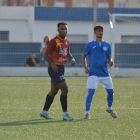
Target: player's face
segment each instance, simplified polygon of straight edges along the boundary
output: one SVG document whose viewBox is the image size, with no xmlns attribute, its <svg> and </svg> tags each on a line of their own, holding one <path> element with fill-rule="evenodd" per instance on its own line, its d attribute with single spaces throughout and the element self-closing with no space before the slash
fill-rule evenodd
<svg viewBox="0 0 140 140">
<path fill-rule="evenodd" d="M 95 34 L 97 38 L 102 38 L 103 37 L 103 33 L 104 33 L 102 29 L 98 29 L 93 33 Z"/>
<path fill-rule="evenodd" d="M 67 25 L 60 25 L 58 29 L 59 35 L 61 38 L 65 38 L 67 34 Z"/>
</svg>

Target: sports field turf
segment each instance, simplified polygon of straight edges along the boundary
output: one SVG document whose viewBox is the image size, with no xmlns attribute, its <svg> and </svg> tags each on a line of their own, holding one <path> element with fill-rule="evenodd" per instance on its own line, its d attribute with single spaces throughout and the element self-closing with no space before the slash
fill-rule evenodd
<svg viewBox="0 0 140 140">
<path fill-rule="evenodd" d="M 114 78 L 113 81 L 115 91 L 113 109 L 118 115 L 117 119 L 112 118 L 105 110 L 106 108 L 106 92 L 104 88 L 99 84 L 95 94 L 93 100 L 92 106 L 90 112 L 90 120 L 84 120 L 85 106 L 85 99 L 87 94 L 86 83 L 87 77 L 65 77 L 69 87 L 68 100 L 68 111 L 71 116 L 75 117 L 75 121 L 62 121 L 62 111 L 60 103 L 60 91 L 54 100 L 54 101 L 49 111 L 50 115 L 56 119 L 53 121 L 49 121 L 42 118 L 41 119 L 39 115 L 42 110 L 45 101 L 46 95 L 50 88 L 50 77 L 0 77 L 0 140 L 88 140 L 92 139 L 97 140 L 140 140 L 140 78 Z"/>
</svg>

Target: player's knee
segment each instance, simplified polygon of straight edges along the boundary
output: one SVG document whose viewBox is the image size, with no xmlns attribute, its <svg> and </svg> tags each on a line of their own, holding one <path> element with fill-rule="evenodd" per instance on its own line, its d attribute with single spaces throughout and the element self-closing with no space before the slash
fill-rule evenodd
<svg viewBox="0 0 140 140">
<path fill-rule="evenodd" d="M 90 89 L 89 88 L 88 93 L 92 95 L 93 94 L 95 93 L 95 89 Z"/>
<path fill-rule="evenodd" d="M 62 89 L 62 93 L 63 95 L 67 95 L 68 93 L 68 87 L 66 87 Z"/>
<path fill-rule="evenodd" d="M 58 92 L 53 92 L 51 91 L 47 94 L 50 96 L 55 97 L 55 96 L 57 93 Z"/>
<path fill-rule="evenodd" d="M 95 89 L 89 89 L 88 92 L 88 96 L 92 98 L 95 92 Z"/>
<path fill-rule="evenodd" d="M 109 94 L 113 94 L 114 92 L 114 90 L 112 89 L 106 89 L 107 93 Z"/>
<path fill-rule="evenodd" d="M 68 87 L 65 91 L 66 96 L 68 93 Z"/>
</svg>

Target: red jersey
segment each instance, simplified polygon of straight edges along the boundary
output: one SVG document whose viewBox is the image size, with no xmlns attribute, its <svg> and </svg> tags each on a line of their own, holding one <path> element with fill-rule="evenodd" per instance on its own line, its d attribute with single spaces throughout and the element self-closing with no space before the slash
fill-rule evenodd
<svg viewBox="0 0 140 140">
<path fill-rule="evenodd" d="M 65 65 L 67 58 L 67 53 L 70 49 L 69 46 L 69 42 L 67 38 L 63 39 L 58 36 L 54 37 L 56 38 L 51 39 L 46 49 L 50 52 L 49 56 L 53 62 L 57 65 Z"/>
</svg>

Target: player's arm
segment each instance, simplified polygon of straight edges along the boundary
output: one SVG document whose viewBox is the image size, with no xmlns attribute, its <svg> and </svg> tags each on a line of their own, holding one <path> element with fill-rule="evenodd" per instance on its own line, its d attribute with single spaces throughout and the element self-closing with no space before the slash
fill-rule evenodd
<svg viewBox="0 0 140 140">
<path fill-rule="evenodd" d="M 71 66 L 75 66 L 76 62 L 71 53 L 70 52 L 69 50 L 67 54 L 67 59 L 71 61 L 72 61 Z"/>
<path fill-rule="evenodd" d="M 108 56 L 108 62 L 109 66 L 113 66 L 114 64 L 113 60 L 112 62 L 111 53 L 111 48 L 109 43 Z"/>
<path fill-rule="evenodd" d="M 46 49 L 43 56 L 46 61 L 50 64 L 54 73 L 58 73 L 58 69 L 56 65 L 54 63 L 50 58 L 49 56 L 50 52 Z"/>
<path fill-rule="evenodd" d="M 114 62 L 113 62 L 111 57 L 109 57 L 108 60 L 109 66 L 113 66 L 114 64 Z"/>
<path fill-rule="evenodd" d="M 85 73 L 89 74 L 90 72 L 87 66 L 86 55 L 83 55 L 82 58 L 82 63 L 85 69 Z"/>
</svg>

